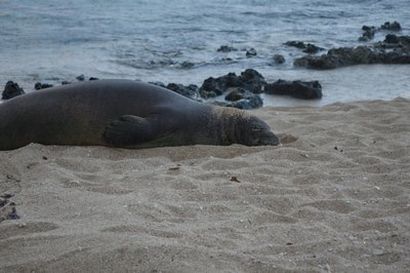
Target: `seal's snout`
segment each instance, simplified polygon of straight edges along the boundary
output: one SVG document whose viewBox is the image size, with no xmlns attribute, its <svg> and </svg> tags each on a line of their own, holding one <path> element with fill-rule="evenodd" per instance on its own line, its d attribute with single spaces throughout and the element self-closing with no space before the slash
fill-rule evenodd
<svg viewBox="0 0 410 273">
<path fill-rule="evenodd" d="M 247 121 L 246 130 L 241 132 L 241 143 L 249 146 L 270 145 L 279 145 L 280 141 L 278 137 L 274 134 L 272 132 L 268 124 L 256 117 L 250 117 Z"/>
<path fill-rule="evenodd" d="M 271 133 L 267 136 L 261 138 L 260 141 L 259 145 L 273 145 L 275 146 L 280 144 L 280 141 L 278 137 L 271 132 L 268 133 Z"/>
</svg>

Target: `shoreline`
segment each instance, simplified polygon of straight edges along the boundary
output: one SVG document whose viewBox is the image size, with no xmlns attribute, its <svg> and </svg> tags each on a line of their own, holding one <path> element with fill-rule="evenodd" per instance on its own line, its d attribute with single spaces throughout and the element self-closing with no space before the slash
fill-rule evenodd
<svg viewBox="0 0 410 273">
<path fill-rule="evenodd" d="M 408 65 L 357 65 L 333 70 L 322 71 L 301 69 L 294 70 L 270 71 L 267 69 L 258 69 L 265 77 L 267 81 L 271 82 L 281 78 L 289 80 L 296 80 L 300 79 L 306 81 L 316 79 L 322 84 L 323 99 L 319 100 L 309 101 L 300 100 L 284 96 L 266 95 L 262 96 L 264 102 L 263 106 L 286 106 L 291 107 L 296 106 L 313 106 L 320 107 L 338 102 L 346 103 L 358 101 L 378 99 L 389 100 L 399 97 L 410 98 L 410 93 L 408 83 L 410 79 L 407 75 Z M 35 81 L 33 80 L 29 82 L 22 81 L 21 87 L 26 91 L 31 92 L 40 92 L 33 88 Z M 181 74 L 179 82 L 187 85 L 190 81 L 187 75 Z M 227 72 L 219 71 L 207 76 L 217 77 L 222 75 Z M 198 82 L 206 76 L 198 76 L 198 80 L 192 79 L 194 83 Z M 145 81 L 155 81 L 156 78 L 149 78 Z M 50 83 L 54 84 L 56 82 L 48 81 Z M 56 83 L 59 84 L 61 79 Z M 165 79 L 164 82 L 169 82 Z M 360 89 L 360 92 L 355 91 Z M 221 100 L 217 97 L 216 100 Z"/>
</svg>

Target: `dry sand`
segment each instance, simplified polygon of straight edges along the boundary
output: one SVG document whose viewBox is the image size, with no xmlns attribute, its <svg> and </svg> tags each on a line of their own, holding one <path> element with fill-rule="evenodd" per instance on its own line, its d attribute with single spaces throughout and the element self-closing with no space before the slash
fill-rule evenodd
<svg viewBox="0 0 410 273">
<path fill-rule="evenodd" d="M 378 101 L 331 105 L 323 108 L 264 108 L 255 112 L 269 123 L 282 137 L 285 144 L 279 147 L 247 147 L 236 145 L 227 147 L 199 146 L 130 150 L 99 147 L 74 147 L 31 145 L 18 150 L 0 153 L 0 193 L 15 193 L 1 209 L 2 216 L 15 204 L 20 220 L 5 220 L 0 223 L 0 272 L 410 272 L 410 100 L 400 99 L 388 102 Z"/>
</svg>

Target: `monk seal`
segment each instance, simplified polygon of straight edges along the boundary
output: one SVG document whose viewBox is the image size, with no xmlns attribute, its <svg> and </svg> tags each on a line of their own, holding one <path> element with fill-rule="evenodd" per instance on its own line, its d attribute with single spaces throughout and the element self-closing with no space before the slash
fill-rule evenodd
<svg viewBox="0 0 410 273">
<path fill-rule="evenodd" d="M 235 143 L 251 146 L 262 145 L 276 145 L 280 142 L 265 122 L 243 110 L 208 105 L 197 102 L 164 88 L 157 86 L 129 80 L 98 80 L 54 87 L 16 97 L 0 104 L 0 150 L 11 150 L 33 143 L 48 145 L 98 145 L 128 148 L 137 148 L 202 144 L 215 145 L 229 145 Z"/>
</svg>

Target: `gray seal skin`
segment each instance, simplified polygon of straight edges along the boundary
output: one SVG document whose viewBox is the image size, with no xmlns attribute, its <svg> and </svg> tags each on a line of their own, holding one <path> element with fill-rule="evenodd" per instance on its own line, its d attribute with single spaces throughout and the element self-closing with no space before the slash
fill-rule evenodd
<svg viewBox="0 0 410 273">
<path fill-rule="evenodd" d="M 98 80 L 55 87 L 23 95 L 4 102 L 0 104 L 0 150 L 11 150 L 33 143 L 48 145 L 98 145 L 129 148 L 136 148 L 201 144 L 216 145 L 229 145 L 235 143 L 251 146 L 262 145 L 276 145 L 280 142 L 264 121 L 251 115 L 247 112 L 238 109 L 212 106 L 196 102 L 169 90 L 156 86 L 129 80 Z"/>
</svg>

